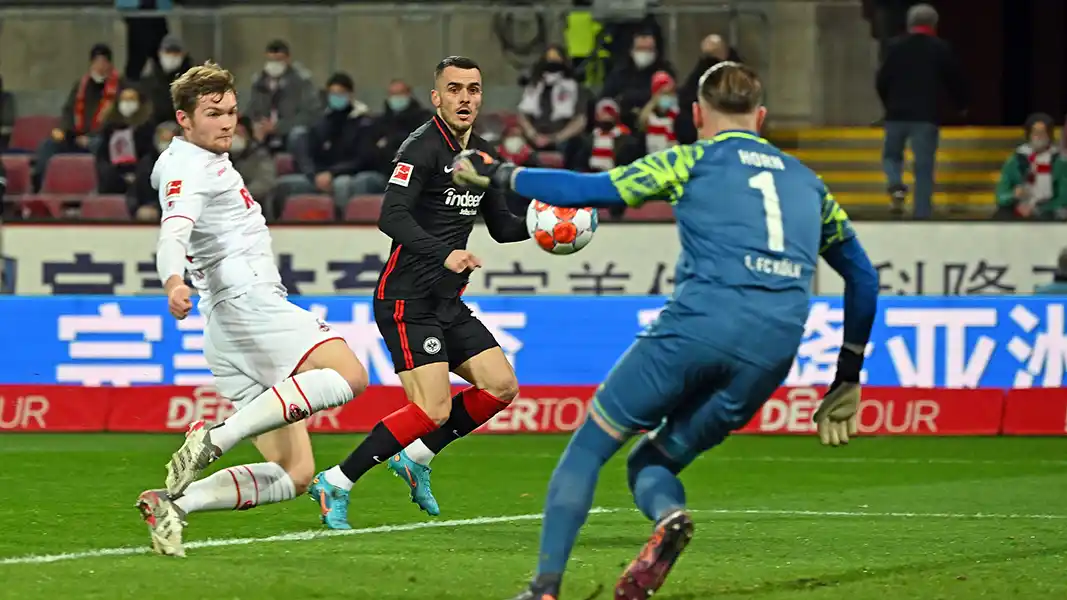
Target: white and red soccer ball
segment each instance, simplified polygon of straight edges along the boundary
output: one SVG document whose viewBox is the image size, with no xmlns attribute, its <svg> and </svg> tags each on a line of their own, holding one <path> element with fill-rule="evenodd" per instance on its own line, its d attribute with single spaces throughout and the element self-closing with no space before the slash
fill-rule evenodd
<svg viewBox="0 0 1067 600">
<path fill-rule="evenodd" d="M 598 217 L 596 209 L 588 208 L 566 208 L 553 206 L 534 200 L 528 206 L 526 218 L 527 227 L 531 237 L 541 248 L 548 252 L 559 255 L 571 254 L 585 247 L 591 241 L 598 224 Z"/>
</svg>

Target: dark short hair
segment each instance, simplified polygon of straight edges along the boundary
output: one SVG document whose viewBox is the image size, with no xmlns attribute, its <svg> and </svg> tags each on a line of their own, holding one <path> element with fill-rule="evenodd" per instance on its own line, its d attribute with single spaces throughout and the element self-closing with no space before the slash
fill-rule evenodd
<svg viewBox="0 0 1067 600">
<path fill-rule="evenodd" d="M 470 58 L 462 56 L 450 56 L 441 60 L 434 69 L 434 82 L 436 82 L 446 68 L 451 67 L 467 70 L 478 70 L 480 73 L 480 67 L 477 62 Z"/>
<path fill-rule="evenodd" d="M 699 98 L 717 112 L 728 114 L 749 114 L 763 104 L 763 86 L 758 76 L 752 68 L 740 63 L 725 61 L 717 64 L 706 71 L 699 80 Z"/>
<path fill-rule="evenodd" d="M 354 83 L 352 77 L 343 72 L 336 72 L 327 80 L 326 85 L 327 89 L 332 86 L 337 85 L 351 92 L 354 91 Z"/>
<path fill-rule="evenodd" d="M 113 60 L 113 54 L 111 48 L 107 44 L 101 43 L 97 43 L 92 46 L 90 50 L 90 61 L 99 56 L 106 58 L 109 62 Z"/>
<path fill-rule="evenodd" d="M 266 53 L 279 53 L 287 55 L 290 55 L 290 49 L 288 43 L 280 39 L 275 39 L 267 44 L 266 49 Z"/>
</svg>

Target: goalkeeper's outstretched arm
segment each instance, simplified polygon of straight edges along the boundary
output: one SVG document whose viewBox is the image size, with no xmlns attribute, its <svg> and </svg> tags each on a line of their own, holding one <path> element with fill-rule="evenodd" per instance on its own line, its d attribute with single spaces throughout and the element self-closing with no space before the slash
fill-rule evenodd
<svg viewBox="0 0 1067 600">
<path fill-rule="evenodd" d="M 551 205 L 563 207 L 603 207 L 607 208 L 624 205 L 625 201 L 613 181 L 609 172 L 595 173 L 578 173 L 560 169 L 538 168 L 518 168 L 513 176 L 512 185 L 515 192 L 526 198 L 534 198 Z"/>
</svg>

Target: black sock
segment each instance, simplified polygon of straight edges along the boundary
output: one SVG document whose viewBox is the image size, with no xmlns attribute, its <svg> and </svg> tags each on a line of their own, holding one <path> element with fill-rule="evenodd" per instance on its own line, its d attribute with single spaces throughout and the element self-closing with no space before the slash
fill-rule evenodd
<svg viewBox="0 0 1067 600">
<path fill-rule="evenodd" d="M 442 424 L 440 428 L 422 437 L 422 441 L 432 453 L 437 454 L 450 443 L 472 432 L 479 426 L 469 414 L 465 406 L 462 392 L 453 396 L 451 412 L 446 422 Z"/>
<path fill-rule="evenodd" d="M 370 433 L 344 461 L 339 464 L 339 468 L 350 481 L 355 482 L 365 473 L 377 465 L 386 462 L 395 454 L 401 451 L 403 447 L 388 428 L 380 421 Z"/>
</svg>

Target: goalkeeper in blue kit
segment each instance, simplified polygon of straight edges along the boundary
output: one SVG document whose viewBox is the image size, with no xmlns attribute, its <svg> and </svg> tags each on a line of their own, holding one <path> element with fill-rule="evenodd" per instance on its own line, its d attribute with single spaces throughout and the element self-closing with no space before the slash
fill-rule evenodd
<svg viewBox="0 0 1067 600">
<path fill-rule="evenodd" d="M 762 83 L 747 66 L 726 62 L 709 69 L 701 79 L 693 116 L 702 138 L 695 144 L 674 147 L 602 174 L 581 174 L 549 169 L 522 169 L 469 151 L 456 156 L 454 179 L 465 184 L 508 190 L 558 206 L 637 206 L 648 200 L 667 200 L 673 203 L 682 250 L 676 267 L 675 289 L 664 310 L 623 355 L 592 398 L 588 418 L 573 435 L 554 472 L 547 493 L 538 566 L 534 581 L 514 600 L 558 600 L 565 565 L 591 506 L 599 471 L 630 437 L 649 430 L 634 446 L 627 460 L 629 486 L 640 511 L 655 523 L 653 535 L 616 584 L 615 599 L 648 599 L 660 586 L 694 533 L 679 473 L 695 459 L 747 423 L 782 382 L 794 361 L 809 311 L 811 281 L 819 255 L 846 281 L 844 336 L 834 380 L 813 418 L 824 445 L 845 445 L 855 433 L 863 356 L 876 311 L 878 278 L 845 213 L 813 171 L 757 135 L 764 118 Z"/>
</svg>

